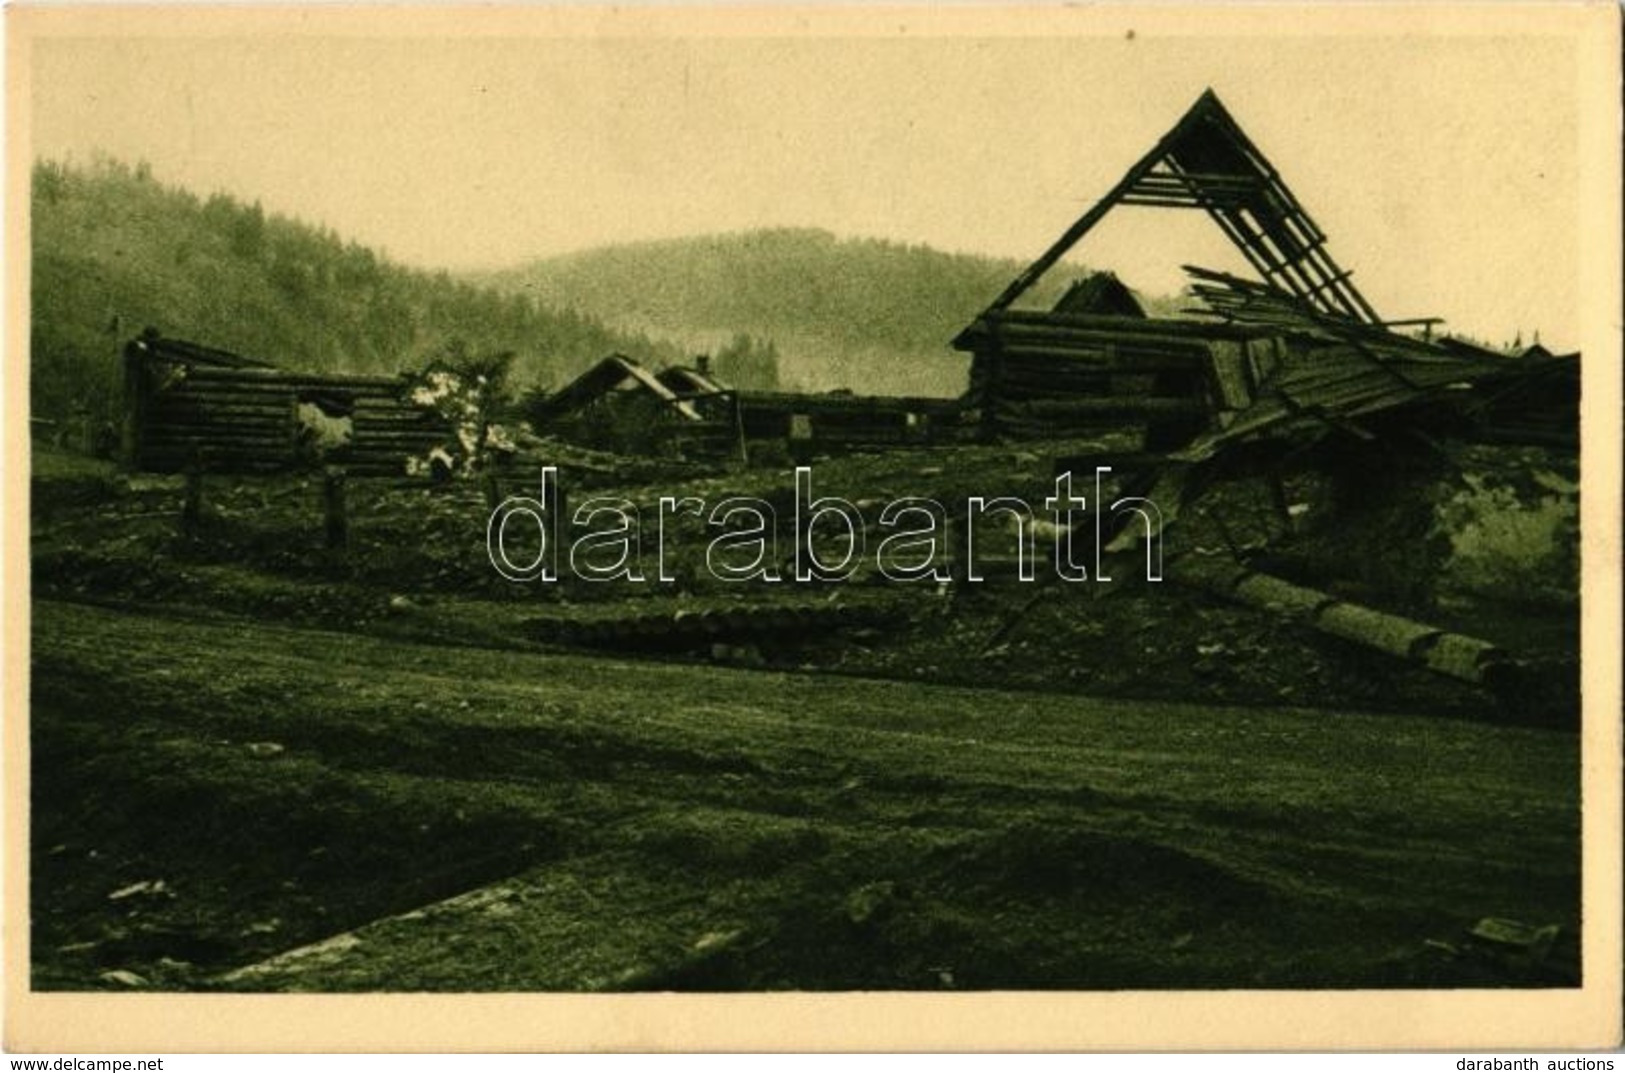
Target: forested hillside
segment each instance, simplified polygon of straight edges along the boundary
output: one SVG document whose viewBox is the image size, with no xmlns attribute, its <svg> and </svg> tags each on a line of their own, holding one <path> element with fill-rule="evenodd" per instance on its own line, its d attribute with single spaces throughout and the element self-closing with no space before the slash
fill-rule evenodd
<svg viewBox="0 0 1625 1073">
<path fill-rule="evenodd" d="M 994 298 L 1025 265 L 1017 261 L 943 252 L 929 247 L 866 239 L 842 239 L 819 229 L 776 229 L 609 247 L 536 262 L 507 271 L 476 277 L 506 292 L 579 309 L 617 327 L 672 338 L 692 350 L 715 349 L 740 331 L 773 343 L 779 354 L 781 382 L 805 389 L 849 388 L 861 392 L 957 395 L 965 386 L 966 361 L 948 346 L 955 334 Z M 1059 269 L 1044 279 L 1034 299 L 1049 305 L 1083 269 Z"/>
<path fill-rule="evenodd" d="M 103 159 L 85 167 L 43 161 L 35 166 L 32 205 L 32 404 L 35 417 L 60 419 L 82 411 L 98 422 L 116 414 L 121 345 L 146 327 L 298 369 L 390 373 L 420 366 L 458 342 L 467 354 L 513 351 L 515 389 L 558 385 L 608 353 L 618 352 L 661 364 L 709 352 L 720 380 L 748 388 L 955 396 L 964 389 L 967 362 L 948 343 L 1021 269 L 1021 263 L 805 229 L 780 229 L 608 247 L 463 278 L 401 267 L 330 229 L 270 214 L 225 194 L 202 195 L 156 182 L 145 168 Z M 1061 268 L 1042 281 L 1032 300 L 1048 305 L 1082 269 Z"/>
<path fill-rule="evenodd" d="M 515 351 L 515 385 L 555 384 L 614 350 L 660 361 L 681 357 L 673 347 L 609 328 L 589 317 L 543 305 L 524 293 L 500 294 L 445 274 L 409 270 L 323 228 L 276 216 L 222 194 L 205 197 L 155 182 L 144 168 L 103 160 L 85 168 L 45 162 L 35 166 L 32 205 L 31 402 L 36 417 L 61 418 L 85 407 L 96 420 L 116 412 L 120 347 L 145 327 L 299 369 L 390 373 L 422 364 L 457 339 L 470 352 Z"/>
</svg>

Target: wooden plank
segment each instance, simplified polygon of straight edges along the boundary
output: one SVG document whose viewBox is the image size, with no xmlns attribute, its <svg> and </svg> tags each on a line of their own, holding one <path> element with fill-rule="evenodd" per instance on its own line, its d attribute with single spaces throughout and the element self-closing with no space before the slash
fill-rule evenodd
<svg viewBox="0 0 1625 1073">
<path fill-rule="evenodd" d="M 245 433 L 291 437 L 296 426 L 285 418 L 279 419 L 246 419 L 228 422 L 189 420 L 153 420 L 148 423 L 146 438 L 150 439 L 167 436 L 207 436 L 217 432 L 226 434 Z"/>
<path fill-rule="evenodd" d="M 303 391 L 319 393 L 316 389 L 280 384 L 201 384 L 189 381 L 180 381 L 155 392 L 156 397 L 190 397 L 207 400 L 220 400 L 235 399 L 253 402 L 269 399 L 286 399 L 290 403 Z M 334 394 L 340 394 L 357 404 L 370 401 L 385 405 L 411 405 L 399 395 L 385 390 L 365 391 L 348 390 Z"/>
<path fill-rule="evenodd" d="M 1262 334 L 1255 329 L 1211 320 L 1167 318 L 1145 318 L 1008 309 L 994 314 L 985 314 L 975 322 L 987 330 L 996 326 L 1002 330 L 1017 324 L 1032 324 L 1075 328 L 1126 335 L 1161 335 L 1198 342 L 1214 338 L 1251 338 Z"/>
<path fill-rule="evenodd" d="M 295 411 L 295 403 L 292 397 L 267 396 L 242 398 L 165 393 L 154 398 L 151 413 L 158 419 L 194 419 L 232 421 L 247 417 L 272 417 L 292 421 Z M 443 419 L 433 411 L 392 403 L 371 403 L 355 406 L 352 416 L 357 420 L 409 423 L 444 423 Z"/>
<path fill-rule="evenodd" d="M 1103 397 L 1068 399 L 1038 399 L 1009 405 L 1008 410 L 1013 416 L 1039 418 L 1122 416 L 1157 416 L 1202 415 L 1210 411 L 1203 400 L 1186 397 Z"/>
<path fill-rule="evenodd" d="M 195 424 L 162 422 L 149 423 L 143 442 L 155 442 L 167 439 L 260 438 L 293 441 L 295 427 L 289 423 L 255 425 L 251 424 L 239 425 L 216 423 Z"/>
<path fill-rule="evenodd" d="M 213 421 L 230 422 L 242 419 L 258 419 L 292 421 L 295 410 L 290 402 L 280 399 L 274 403 L 220 403 L 195 399 L 166 396 L 157 399 L 150 412 L 155 419 L 173 421 Z"/>
<path fill-rule="evenodd" d="M 1119 352 L 1126 354 L 1155 354 L 1184 357 L 1191 361 L 1200 360 L 1217 340 L 1165 334 L 1122 332 L 1112 328 L 1092 328 L 1073 325 L 1034 323 L 1010 325 L 1001 330 L 1000 344 L 1007 348 L 1013 345 L 1069 345 L 1083 351 Z"/>
<path fill-rule="evenodd" d="M 1126 348 L 1114 351 L 1102 349 L 1082 349 L 1053 343 L 1043 345 L 1022 343 L 1005 347 L 1003 353 L 1011 361 L 1035 360 L 1053 365 L 1075 365 L 1102 372 L 1147 372 L 1172 371 L 1199 372 L 1207 353 L 1182 353 L 1143 349 Z"/>
<path fill-rule="evenodd" d="M 803 413 L 905 414 L 910 412 L 945 414 L 956 412 L 961 405 L 958 399 L 908 397 L 811 395 L 775 392 L 739 392 L 739 406 L 746 416 Z"/>
<path fill-rule="evenodd" d="M 286 384 L 305 386 L 342 388 L 379 388 L 400 392 L 413 383 L 408 378 L 361 374 L 300 373 L 282 370 L 230 369 L 197 366 L 189 368 L 186 379 L 203 382 Z"/>
<path fill-rule="evenodd" d="M 1222 408 L 1239 411 L 1253 402 L 1253 386 L 1248 375 L 1247 356 L 1239 344 L 1225 342 L 1213 346 L 1209 368 L 1215 393 Z"/>
</svg>

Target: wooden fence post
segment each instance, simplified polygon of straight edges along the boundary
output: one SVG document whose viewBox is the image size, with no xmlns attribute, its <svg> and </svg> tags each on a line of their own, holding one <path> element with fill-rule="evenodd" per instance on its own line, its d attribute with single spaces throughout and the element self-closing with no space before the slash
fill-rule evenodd
<svg viewBox="0 0 1625 1073">
<path fill-rule="evenodd" d="M 203 465 L 200 451 L 194 445 L 185 467 L 185 488 L 181 519 L 182 537 L 188 541 L 198 540 L 201 530 L 204 501 L 203 480 Z"/>
<path fill-rule="evenodd" d="M 124 352 L 123 407 L 120 431 L 119 455 L 121 464 L 128 470 L 139 469 L 148 384 L 144 352 L 139 343 L 132 341 L 126 345 Z"/>
<path fill-rule="evenodd" d="M 488 514 L 496 511 L 503 501 L 500 483 L 494 470 L 487 461 L 481 473 L 481 487 Z"/>
<path fill-rule="evenodd" d="M 743 406 L 739 393 L 735 392 L 732 397 L 732 408 L 738 449 L 742 466 L 748 467 L 750 462 L 748 445 L 743 414 Z"/>
<path fill-rule="evenodd" d="M 348 540 L 348 530 L 345 493 L 346 473 L 342 467 L 328 466 L 324 471 L 325 545 L 329 551 L 341 551 L 346 548 Z"/>
</svg>

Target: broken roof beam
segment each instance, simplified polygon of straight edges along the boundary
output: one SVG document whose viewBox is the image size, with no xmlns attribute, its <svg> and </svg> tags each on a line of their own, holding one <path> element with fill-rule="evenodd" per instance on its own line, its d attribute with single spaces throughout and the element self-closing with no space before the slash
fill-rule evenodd
<svg viewBox="0 0 1625 1073">
<path fill-rule="evenodd" d="M 1306 302 L 1271 285 L 1187 264 L 1184 269 L 1193 279 L 1192 294 L 1206 306 L 1189 311 L 1222 318 L 1227 325 L 1311 335 L 1324 339 L 1337 339 L 1386 353 L 1403 352 L 1413 360 L 1424 354 L 1439 360 L 1453 356 L 1437 340 L 1395 333 L 1392 329 L 1395 325 L 1436 323 L 1439 318 L 1413 318 L 1408 321 L 1366 323 L 1328 317 Z M 1474 347 L 1474 356 L 1495 356 Z"/>
<path fill-rule="evenodd" d="M 988 307 L 990 312 L 1006 308 L 1055 264 L 1113 208 L 1120 204 L 1170 208 L 1199 208 L 1206 211 L 1264 280 L 1305 300 L 1324 314 L 1366 323 L 1380 322 L 1376 313 L 1325 249 L 1325 236 L 1266 159 L 1209 89 L 1166 135 L 1100 200 L 1072 225 Z"/>
<path fill-rule="evenodd" d="M 1159 164 L 1168 159 L 1173 148 L 1215 109 L 1227 118 L 1213 90 L 1209 88 L 1175 125 L 1143 156 L 1139 159 L 1109 191 L 1077 220 L 1037 259 L 1017 276 L 988 307 L 989 312 L 1005 309 L 1051 268 L 1145 177 Z"/>
<path fill-rule="evenodd" d="M 1352 270 L 1342 270 L 1323 282 L 1314 285 L 1307 293 L 1313 295 L 1335 287 L 1354 275 Z"/>
<path fill-rule="evenodd" d="M 1265 277 L 1297 291 L 1292 282 L 1299 279 L 1311 287 L 1341 272 L 1323 248 L 1326 237 L 1281 178 L 1275 168 L 1210 92 L 1197 105 L 1207 109 L 1209 123 L 1193 127 L 1193 136 L 1177 140 L 1171 152 L 1170 167 L 1193 173 L 1247 169 L 1259 181 L 1260 193 L 1257 202 L 1249 207 L 1253 225 L 1277 248 Z M 1322 311 L 1370 322 L 1380 319 L 1355 288 L 1341 285 L 1330 288 L 1331 308 L 1317 301 Z M 1206 207 L 1211 216 L 1232 215 L 1231 225 L 1241 230 L 1245 219 L 1217 203 Z"/>
<path fill-rule="evenodd" d="M 1256 214 L 1245 209 L 1232 213 L 1209 206 L 1209 213 L 1229 234 L 1263 278 L 1316 305 L 1323 312 L 1350 317 L 1356 320 L 1375 320 L 1375 315 L 1352 288 L 1341 286 L 1352 273 L 1337 269 L 1330 259 L 1315 252 L 1321 247 L 1305 245 L 1294 235 L 1288 243 L 1280 240 L 1284 233 L 1278 230 L 1274 236 Z M 1336 307 L 1328 309 L 1316 298 L 1329 289 Z"/>
<path fill-rule="evenodd" d="M 1162 138 L 1151 151 L 1133 166 L 1111 190 L 1067 229 L 1058 240 L 1015 278 L 988 307 L 988 312 L 1000 311 L 1006 308 L 1024 293 L 1046 273 L 1130 192 L 1141 178 L 1165 155 L 1168 145 L 1191 115 L 1187 114 L 1187 118 Z"/>
<path fill-rule="evenodd" d="M 1325 252 L 1323 246 L 1307 246 L 1299 245 L 1297 251 L 1283 262 L 1292 271 L 1300 275 L 1305 281 L 1304 296 L 1315 300 L 1315 304 L 1326 312 L 1344 315 L 1354 320 L 1370 323 L 1380 322 L 1380 317 L 1350 281 L 1352 270 L 1341 270 Z M 1328 308 L 1319 299 L 1323 294 L 1330 299 L 1332 307 Z"/>
<path fill-rule="evenodd" d="M 1227 235 L 1262 278 L 1283 285 L 1285 289 L 1295 293 L 1302 293 L 1294 280 L 1281 278 L 1281 271 L 1275 262 L 1262 251 L 1254 237 L 1243 227 L 1240 219 L 1229 214 L 1219 212 L 1211 206 L 1204 205 L 1210 216 Z"/>
</svg>

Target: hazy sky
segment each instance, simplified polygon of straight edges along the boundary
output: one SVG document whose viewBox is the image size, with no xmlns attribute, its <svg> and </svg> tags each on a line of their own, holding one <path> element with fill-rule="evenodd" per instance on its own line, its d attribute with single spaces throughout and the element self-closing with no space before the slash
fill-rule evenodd
<svg viewBox="0 0 1625 1073">
<path fill-rule="evenodd" d="M 1572 42 L 1561 38 L 1399 37 L 1168 38 L 1147 32 L 1085 37 L 734 37 L 492 38 L 279 36 L 38 40 L 32 62 L 34 155 L 84 161 L 97 151 L 149 163 L 160 180 L 262 200 L 267 210 L 318 221 L 413 266 L 490 267 L 607 243 L 774 225 L 808 226 L 1030 260 L 1119 176 L 1211 84 L 1330 236 L 1332 252 L 1386 317 L 1444 314 L 1453 328 L 1499 341 L 1538 327 L 1555 346 L 1577 342 L 1577 89 Z M 1126 209 L 1084 242 L 1078 256 L 1152 292 L 1178 289 L 1181 261 L 1232 269 L 1242 262 L 1200 214 Z"/>
</svg>

